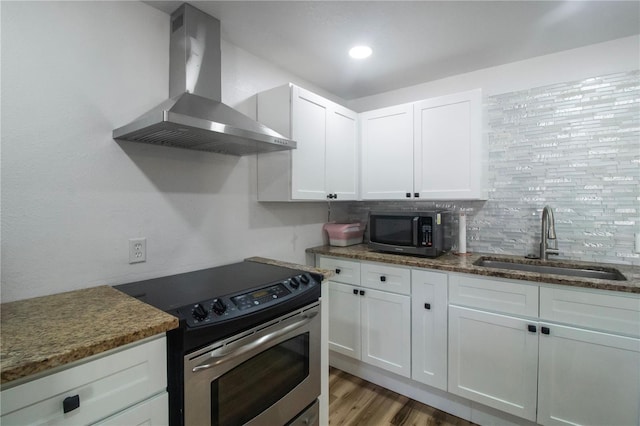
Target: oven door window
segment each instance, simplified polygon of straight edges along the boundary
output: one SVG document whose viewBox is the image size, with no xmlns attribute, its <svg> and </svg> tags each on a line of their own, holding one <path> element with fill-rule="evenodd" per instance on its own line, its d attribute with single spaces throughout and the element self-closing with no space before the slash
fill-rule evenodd
<svg viewBox="0 0 640 426">
<path fill-rule="evenodd" d="M 252 419 L 274 404 L 307 378 L 309 374 L 309 332 L 290 339 L 266 350 L 248 360 L 221 376 L 211 383 L 211 412 L 212 426 L 218 426 L 241 425 Z"/>
</svg>

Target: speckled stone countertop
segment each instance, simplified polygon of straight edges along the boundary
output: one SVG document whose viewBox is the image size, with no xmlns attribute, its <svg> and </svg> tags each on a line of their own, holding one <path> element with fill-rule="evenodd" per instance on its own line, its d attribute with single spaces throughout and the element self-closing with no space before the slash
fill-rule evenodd
<svg viewBox="0 0 640 426">
<path fill-rule="evenodd" d="M 626 277 L 627 281 L 606 280 L 510 270 L 498 269 L 476 266 L 473 263 L 482 257 L 488 259 L 511 262 L 516 261 L 535 264 L 541 262 L 537 260 L 528 260 L 523 257 L 516 256 L 474 253 L 466 255 L 446 254 L 436 258 L 425 258 L 403 255 L 381 253 L 370 250 L 365 243 L 353 246 L 343 247 L 321 246 L 307 249 L 306 252 L 316 254 L 364 261 L 379 262 L 411 267 L 424 268 L 520 280 L 558 284 L 572 286 L 608 290 L 631 293 L 640 293 L 640 267 L 636 267 L 616 264 L 592 263 L 573 261 L 549 260 L 550 264 L 561 266 L 586 266 L 599 268 L 604 271 L 613 268 L 618 270 Z"/>
<path fill-rule="evenodd" d="M 19 379 L 60 366 L 161 333 L 178 327 L 178 319 L 108 286 L 101 286 L 1 304 L 0 367 L 2 384 Z"/>
<path fill-rule="evenodd" d="M 251 257 L 244 260 L 254 262 L 263 263 L 295 269 L 314 273 L 318 273 L 324 276 L 324 280 L 333 277 L 336 271 L 317 268 L 311 266 L 292 263 L 286 262 L 260 257 Z"/>
</svg>

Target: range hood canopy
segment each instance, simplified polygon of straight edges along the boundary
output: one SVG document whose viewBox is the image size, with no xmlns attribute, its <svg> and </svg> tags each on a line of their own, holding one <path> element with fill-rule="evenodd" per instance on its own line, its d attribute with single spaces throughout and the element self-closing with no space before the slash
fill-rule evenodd
<svg viewBox="0 0 640 426">
<path fill-rule="evenodd" d="M 113 138 L 117 139 L 235 155 L 240 155 L 296 149 L 296 142 L 285 137 L 245 115 L 221 103 L 220 21 L 185 3 L 178 8 L 171 16 L 170 59 L 170 98 L 127 125 L 113 130 Z"/>
</svg>

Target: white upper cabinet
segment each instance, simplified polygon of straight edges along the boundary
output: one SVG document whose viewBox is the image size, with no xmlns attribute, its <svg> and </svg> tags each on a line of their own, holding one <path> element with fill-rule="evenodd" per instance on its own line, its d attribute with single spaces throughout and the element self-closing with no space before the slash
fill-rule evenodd
<svg viewBox="0 0 640 426">
<path fill-rule="evenodd" d="M 486 199 L 484 169 L 486 164 L 485 151 L 483 147 L 481 93 L 480 89 L 426 100 L 414 104 L 414 192 L 418 193 L 421 199 Z"/>
<path fill-rule="evenodd" d="M 358 143 L 358 114 L 336 104 L 331 104 L 328 111 L 327 120 L 326 154 L 325 165 L 325 187 L 328 195 L 334 195 L 336 200 L 355 200 L 358 196 Z"/>
<path fill-rule="evenodd" d="M 484 146 L 482 123 L 482 97 L 480 89 L 362 113 L 361 117 L 362 175 L 361 179 L 362 199 L 417 199 L 437 200 L 486 199 L 486 150 Z"/>
<path fill-rule="evenodd" d="M 297 142 L 297 148 L 291 151 L 258 154 L 258 201 L 326 200 L 328 199 L 349 200 L 357 199 L 357 114 L 322 97 L 292 84 L 287 84 L 258 94 L 257 119 L 262 123 Z"/>
<path fill-rule="evenodd" d="M 360 114 L 361 126 L 361 142 L 362 160 L 361 195 L 362 199 L 404 199 L 413 195 L 413 104 L 404 104 L 367 112 Z"/>
</svg>

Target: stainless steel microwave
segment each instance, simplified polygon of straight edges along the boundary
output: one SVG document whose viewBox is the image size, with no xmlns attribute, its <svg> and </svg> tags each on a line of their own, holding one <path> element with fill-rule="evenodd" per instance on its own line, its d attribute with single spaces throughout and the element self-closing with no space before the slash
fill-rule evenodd
<svg viewBox="0 0 640 426">
<path fill-rule="evenodd" d="M 369 216 L 369 247 L 374 250 L 394 253 L 414 255 L 428 257 L 436 257 L 450 250 L 452 242 L 451 229 L 451 211 L 421 211 L 419 212 L 371 212 Z"/>
</svg>

